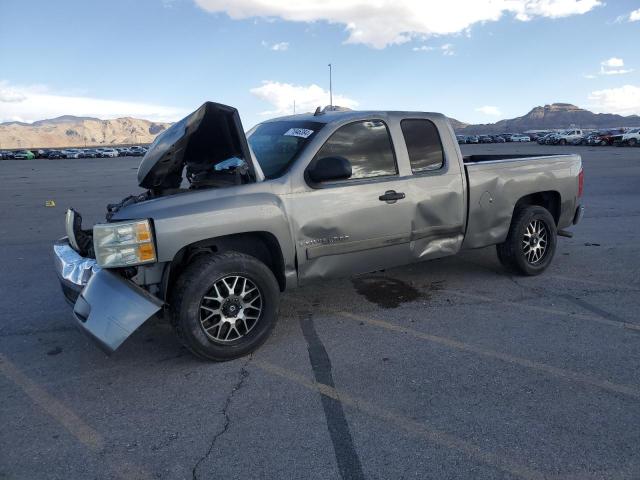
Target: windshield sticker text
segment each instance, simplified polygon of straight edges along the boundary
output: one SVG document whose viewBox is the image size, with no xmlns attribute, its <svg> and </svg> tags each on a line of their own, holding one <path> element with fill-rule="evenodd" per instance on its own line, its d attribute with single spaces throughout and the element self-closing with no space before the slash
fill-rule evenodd
<svg viewBox="0 0 640 480">
<path fill-rule="evenodd" d="M 292 136 L 304 138 L 308 138 L 314 131 L 309 129 L 301 128 L 291 128 L 286 133 L 285 131 L 284 136 Z"/>
</svg>

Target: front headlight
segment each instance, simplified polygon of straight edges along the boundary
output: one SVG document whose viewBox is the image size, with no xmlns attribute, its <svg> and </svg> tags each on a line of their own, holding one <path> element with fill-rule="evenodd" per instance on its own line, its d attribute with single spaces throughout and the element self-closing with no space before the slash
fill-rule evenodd
<svg viewBox="0 0 640 480">
<path fill-rule="evenodd" d="M 122 267 L 150 263 L 157 261 L 151 226 L 149 220 L 139 220 L 95 225 L 93 229 L 93 235 L 94 249 L 98 265 L 105 268 Z"/>
</svg>

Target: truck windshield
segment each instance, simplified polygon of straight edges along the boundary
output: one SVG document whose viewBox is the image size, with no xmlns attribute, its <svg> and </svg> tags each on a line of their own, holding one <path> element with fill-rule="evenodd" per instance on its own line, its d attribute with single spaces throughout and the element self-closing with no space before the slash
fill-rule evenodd
<svg viewBox="0 0 640 480">
<path fill-rule="evenodd" d="M 307 121 L 277 121 L 260 124 L 248 133 L 247 140 L 266 178 L 270 179 L 279 177 L 287 170 L 304 148 L 324 125 L 323 123 Z"/>
</svg>

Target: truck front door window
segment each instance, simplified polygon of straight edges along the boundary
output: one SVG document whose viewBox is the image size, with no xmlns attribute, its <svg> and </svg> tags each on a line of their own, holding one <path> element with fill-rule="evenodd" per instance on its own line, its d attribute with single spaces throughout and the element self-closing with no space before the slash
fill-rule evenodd
<svg viewBox="0 0 640 480">
<path fill-rule="evenodd" d="M 398 173 L 393 149 L 386 124 L 380 120 L 367 120 L 351 123 L 341 127 L 335 132 L 330 137 L 317 153 L 316 158 L 331 157 L 344 157 L 352 164 L 352 175 L 349 180 L 394 175 Z"/>
</svg>

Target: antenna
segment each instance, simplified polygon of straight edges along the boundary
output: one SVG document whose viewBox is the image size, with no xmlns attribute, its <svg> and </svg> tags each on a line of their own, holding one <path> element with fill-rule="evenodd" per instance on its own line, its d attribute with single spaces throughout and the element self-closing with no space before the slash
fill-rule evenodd
<svg viewBox="0 0 640 480">
<path fill-rule="evenodd" d="M 330 63 L 328 64 L 329 70 L 329 80 L 330 86 L 329 84 L 330 102 L 330 107 L 333 107 L 332 94 L 332 64 Z"/>
</svg>

